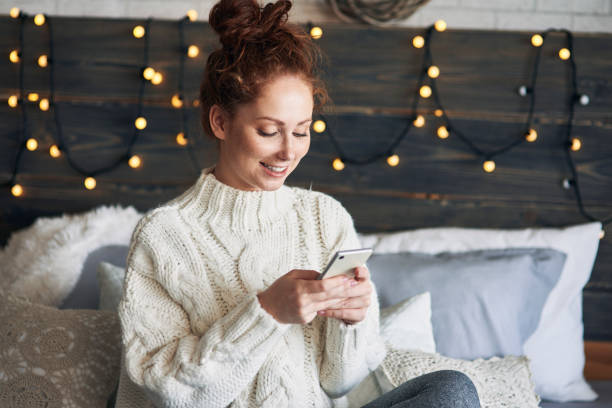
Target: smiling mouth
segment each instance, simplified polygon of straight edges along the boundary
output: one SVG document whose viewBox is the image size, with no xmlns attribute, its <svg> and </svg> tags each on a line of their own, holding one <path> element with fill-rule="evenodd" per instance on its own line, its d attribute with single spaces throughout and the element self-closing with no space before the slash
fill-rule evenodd
<svg viewBox="0 0 612 408">
<path fill-rule="evenodd" d="M 288 169 L 288 166 L 280 167 L 272 166 L 267 164 L 263 162 L 260 162 L 261 165 L 272 172 L 277 173 L 282 173 Z"/>
</svg>

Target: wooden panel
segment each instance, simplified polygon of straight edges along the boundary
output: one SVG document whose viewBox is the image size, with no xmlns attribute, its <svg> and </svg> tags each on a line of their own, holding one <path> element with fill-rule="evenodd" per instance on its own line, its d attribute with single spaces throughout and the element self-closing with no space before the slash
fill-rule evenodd
<svg viewBox="0 0 612 408">
<path fill-rule="evenodd" d="M 604 342 L 586 341 L 584 346 L 585 348 L 585 357 L 586 359 L 584 371 L 585 378 L 588 380 L 612 380 L 612 342 Z"/>
</svg>

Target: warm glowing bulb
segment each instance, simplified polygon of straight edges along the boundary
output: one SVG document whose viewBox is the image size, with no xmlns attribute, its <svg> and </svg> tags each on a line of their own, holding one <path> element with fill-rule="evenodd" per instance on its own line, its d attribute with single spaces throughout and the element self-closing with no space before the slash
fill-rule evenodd
<svg viewBox="0 0 612 408">
<path fill-rule="evenodd" d="M 23 189 L 21 185 L 17 184 L 16 184 L 12 186 L 11 191 L 11 192 L 13 196 L 18 197 L 22 195 L 23 193 Z"/>
<path fill-rule="evenodd" d="M 340 171 L 344 169 L 345 167 L 345 165 L 340 158 L 336 158 L 333 162 L 333 167 L 336 171 Z"/>
<path fill-rule="evenodd" d="M 531 38 L 531 42 L 534 47 L 540 47 L 543 43 L 543 37 L 539 34 L 534 34 Z"/>
<path fill-rule="evenodd" d="M 445 139 L 449 137 L 449 132 L 446 126 L 440 126 L 437 131 L 438 138 Z"/>
<path fill-rule="evenodd" d="M 28 100 L 32 102 L 34 102 L 38 101 L 39 98 L 39 94 L 37 93 L 29 93 L 28 96 Z"/>
<path fill-rule="evenodd" d="M 443 113 L 442 109 L 436 109 L 434 113 L 436 117 L 440 117 L 444 114 Z"/>
<path fill-rule="evenodd" d="M 432 89 L 427 85 L 423 85 L 420 89 L 420 93 L 421 97 L 426 98 L 430 97 L 432 93 Z"/>
<path fill-rule="evenodd" d="M 432 78 L 436 78 L 439 76 L 440 72 L 439 68 L 437 66 L 433 65 L 429 67 L 428 71 L 428 75 Z"/>
<path fill-rule="evenodd" d="M 46 98 L 42 98 L 39 103 L 39 107 L 41 111 L 48 111 L 49 109 L 50 103 L 48 99 Z"/>
<path fill-rule="evenodd" d="M 563 60 L 567 60 L 570 58 L 571 54 L 570 50 L 566 48 L 561 48 L 558 53 L 559 57 Z"/>
<path fill-rule="evenodd" d="M 95 178 L 91 177 L 87 177 L 84 181 L 84 185 L 86 189 L 91 190 L 95 188 L 96 186 L 96 182 Z"/>
<path fill-rule="evenodd" d="M 141 130 L 147 127 L 147 122 L 145 118 L 143 117 L 138 117 L 135 121 L 135 125 L 137 129 Z"/>
<path fill-rule="evenodd" d="M 316 120 L 313 125 L 313 129 L 318 133 L 321 133 L 325 131 L 326 127 L 326 126 L 325 122 L 321 120 Z"/>
<path fill-rule="evenodd" d="M 412 43 L 415 48 L 421 48 L 424 46 L 425 42 L 424 38 L 422 36 L 418 35 L 413 38 Z"/>
<path fill-rule="evenodd" d="M 20 61 L 19 52 L 16 50 L 12 50 L 9 55 L 10 62 L 17 63 Z"/>
<path fill-rule="evenodd" d="M 38 65 L 43 68 L 47 67 L 48 65 L 48 59 L 47 55 L 46 55 L 42 54 L 44 55 L 39 56 L 38 61 Z"/>
<path fill-rule="evenodd" d="M 537 133 L 535 129 L 529 129 L 528 133 L 525 136 L 526 140 L 529 142 L 534 142 L 537 138 Z"/>
<path fill-rule="evenodd" d="M 10 9 L 10 13 L 9 13 L 12 18 L 18 18 L 20 14 L 20 9 L 16 7 L 14 7 Z"/>
<path fill-rule="evenodd" d="M 179 145 L 183 146 L 187 145 L 187 140 L 185 137 L 183 132 L 179 132 L 176 137 L 176 141 Z"/>
<path fill-rule="evenodd" d="M 45 22 L 45 16 L 42 14 L 37 14 L 36 16 L 35 14 L 34 21 L 35 25 L 40 26 L 42 26 Z"/>
<path fill-rule="evenodd" d="M 198 17 L 198 14 L 196 10 L 192 9 L 188 11 L 186 15 L 187 15 L 188 19 L 192 22 L 196 21 Z"/>
<path fill-rule="evenodd" d="M 138 25 L 134 27 L 133 31 L 133 35 L 134 37 L 139 39 L 145 36 L 146 31 L 144 27 L 140 25 Z"/>
<path fill-rule="evenodd" d="M 129 160 L 128 162 L 129 166 L 133 168 L 137 168 L 141 166 L 142 162 L 141 158 L 137 155 L 133 155 Z"/>
<path fill-rule="evenodd" d="M 491 160 L 488 160 L 483 163 L 483 168 L 486 172 L 490 173 L 494 171 L 495 169 L 495 162 Z"/>
<path fill-rule="evenodd" d="M 310 34 L 313 39 L 319 39 L 322 37 L 323 33 L 322 29 L 320 27 L 316 26 L 314 27 L 312 27 L 310 31 Z"/>
<path fill-rule="evenodd" d="M 143 72 L 143 76 L 146 80 L 150 80 L 154 77 L 155 73 L 155 70 L 151 67 L 146 67 Z"/>
<path fill-rule="evenodd" d="M 442 32 L 446 30 L 447 26 L 446 22 L 443 20 L 437 20 L 434 25 L 434 27 L 437 31 Z"/>
<path fill-rule="evenodd" d="M 573 138 L 571 142 L 571 149 L 572 151 L 576 151 L 580 150 L 581 146 L 581 142 L 580 139 L 576 138 Z"/>
<path fill-rule="evenodd" d="M 163 75 L 159 72 L 155 72 L 151 80 L 152 84 L 157 85 L 159 85 L 163 80 Z"/>
<path fill-rule="evenodd" d="M 12 108 L 14 108 L 18 106 L 18 96 L 16 95 L 11 95 L 8 99 L 8 105 Z"/>
<path fill-rule="evenodd" d="M 183 101 L 180 96 L 179 94 L 175 94 L 171 99 L 171 103 L 174 108 L 181 108 L 183 105 Z"/>
<path fill-rule="evenodd" d="M 605 236 L 605 231 L 602 229 L 599 234 L 599 239 L 603 239 Z"/>
<path fill-rule="evenodd" d="M 196 58 L 199 54 L 199 48 L 195 45 L 191 45 L 188 47 L 187 54 L 190 58 Z"/>
<path fill-rule="evenodd" d="M 61 156 L 61 152 L 57 145 L 52 145 L 49 150 L 50 157 L 57 158 Z"/>
<path fill-rule="evenodd" d="M 387 164 L 388 162 L 389 166 L 394 167 L 398 165 L 399 163 L 399 157 L 397 154 L 393 154 L 387 158 Z"/>
<path fill-rule="evenodd" d="M 26 144 L 26 148 L 31 151 L 35 151 L 38 147 L 38 142 L 35 138 L 31 138 L 27 140 Z"/>
<path fill-rule="evenodd" d="M 425 124 L 425 119 L 423 115 L 418 115 L 414 121 L 414 123 L 413 121 L 414 126 L 419 128 L 424 126 Z"/>
</svg>

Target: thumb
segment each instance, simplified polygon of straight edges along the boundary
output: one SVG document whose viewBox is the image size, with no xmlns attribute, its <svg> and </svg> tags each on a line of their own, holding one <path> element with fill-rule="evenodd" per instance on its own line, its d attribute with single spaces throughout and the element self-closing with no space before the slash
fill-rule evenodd
<svg viewBox="0 0 612 408">
<path fill-rule="evenodd" d="M 312 280 L 316 279 L 320 274 L 319 272 L 312 270 L 303 270 L 295 269 L 290 272 L 290 273 L 292 277 L 297 279 Z"/>
</svg>

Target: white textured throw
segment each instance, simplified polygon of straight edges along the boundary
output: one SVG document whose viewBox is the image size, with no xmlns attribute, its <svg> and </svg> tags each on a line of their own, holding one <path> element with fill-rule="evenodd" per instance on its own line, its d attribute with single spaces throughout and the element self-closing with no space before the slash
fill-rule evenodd
<svg viewBox="0 0 612 408">
<path fill-rule="evenodd" d="M 71 215 L 65 214 L 60 217 L 40 217 L 30 226 L 12 234 L 5 248 L 0 250 L 0 288 L 9 293 L 27 298 L 33 302 L 58 307 L 74 287 L 80 276 L 84 262 L 89 254 L 101 246 L 112 245 L 127 245 L 135 225 L 142 216 L 134 207 L 123 208 L 119 206 L 102 206 L 86 213 Z"/>
</svg>

